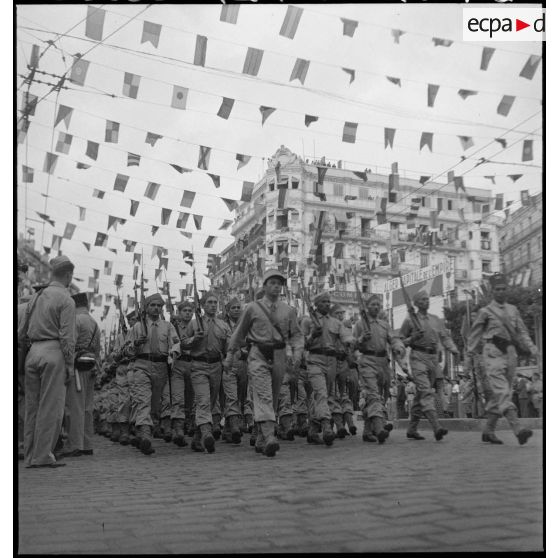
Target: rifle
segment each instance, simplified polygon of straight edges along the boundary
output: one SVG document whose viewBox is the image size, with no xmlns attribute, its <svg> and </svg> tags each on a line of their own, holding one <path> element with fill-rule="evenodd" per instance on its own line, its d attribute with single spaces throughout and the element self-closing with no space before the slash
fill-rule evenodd
<svg viewBox="0 0 558 558">
<path fill-rule="evenodd" d="M 122 310 L 122 304 L 121 299 L 119 293 L 118 286 L 116 289 L 117 297 L 116 301 L 116 305 L 119 311 L 119 328 L 122 332 L 125 336 L 126 335 L 128 330 L 127 327 L 126 323 Z"/>
<path fill-rule="evenodd" d="M 141 306 L 139 314 L 138 313 L 138 318 L 141 322 L 143 327 L 144 334 L 147 338 L 148 332 L 146 318 L 146 309 L 144 289 L 144 277 L 143 254 L 143 248 L 142 250 L 142 258 L 141 275 L 140 280 L 141 278 L 140 293 L 140 302 Z"/>
<path fill-rule="evenodd" d="M 413 326 L 418 332 L 422 332 L 422 328 L 417 315 L 416 311 L 413 306 L 411 299 L 406 290 L 404 286 L 401 271 L 399 271 L 398 276 L 400 279 L 401 287 L 403 295 L 410 319 Z"/>
<path fill-rule="evenodd" d="M 171 324 L 175 327 L 176 327 L 176 319 L 177 319 L 175 314 L 170 293 L 170 284 L 167 280 L 166 273 L 166 269 L 164 273 L 165 275 L 165 281 L 167 288 L 166 290 L 167 300 L 168 311 L 170 315 L 170 319 L 169 320 Z"/>
<path fill-rule="evenodd" d="M 362 294 L 358 285 L 357 278 L 356 270 L 353 270 L 354 279 L 358 304 L 359 308 L 359 311 L 364 327 L 365 334 L 370 332 L 370 323 L 368 315 L 365 304 L 363 299 Z"/>
<path fill-rule="evenodd" d="M 196 276 L 195 269 L 195 265 L 193 264 L 193 274 L 194 308 L 194 312 L 197 325 L 199 330 L 203 332 L 204 330 L 201 311 L 201 305 L 197 288 Z"/>
<path fill-rule="evenodd" d="M 310 317 L 313 323 L 316 328 L 320 328 L 322 327 L 320 323 L 318 318 L 317 313 L 313 307 L 309 297 L 308 292 L 304 284 L 304 279 L 301 275 L 300 280 L 301 293 L 303 301 L 307 307 Z"/>
</svg>

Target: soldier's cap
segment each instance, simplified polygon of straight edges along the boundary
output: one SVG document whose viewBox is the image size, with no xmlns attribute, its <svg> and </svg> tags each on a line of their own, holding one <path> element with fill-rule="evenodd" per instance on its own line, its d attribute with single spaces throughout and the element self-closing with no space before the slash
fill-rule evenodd
<svg viewBox="0 0 558 558">
<path fill-rule="evenodd" d="M 314 296 L 313 301 L 312 301 L 314 305 L 316 305 L 320 302 L 324 301 L 326 299 L 330 299 L 330 295 L 329 292 L 323 292 Z"/>
<path fill-rule="evenodd" d="M 227 303 L 225 307 L 227 311 L 234 305 L 240 305 L 240 300 L 236 297 L 235 297 L 230 300 Z"/>
<path fill-rule="evenodd" d="M 265 294 L 265 290 L 262 288 L 260 288 L 255 294 L 255 300 L 258 300 L 262 298 Z"/>
<path fill-rule="evenodd" d="M 36 291 L 34 292 L 39 292 L 48 286 L 48 284 L 41 284 L 37 285 L 34 285 L 33 288 Z"/>
<path fill-rule="evenodd" d="M 415 303 L 421 298 L 425 295 L 428 297 L 429 297 L 429 293 L 424 290 L 420 290 L 416 292 L 413 297 L 413 302 Z"/>
<path fill-rule="evenodd" d="M 366 304 L 368 304 L 373 301 L 379 301 L 381 305 L 383 302 L 383 301 L 382 297 L 378 294 L 371 294 L 366 301 Z"/>
<path fill-rule="evenodd" d="M 67 256 L 62 255 L 51 259 L 49 263 L 52 271 L 56 272 L 61 269 L 69 267 L 74 267 L 74 265 L 71 261 Z"/>
<path fill-rule="evenodd" d="M 180 311 L 184 308 L 189 307 L 193 309 L 194 307 L 194 303 L 190 301 L 182 301 L 184 302 L 180 302 L 177 306 L 177 310 Z"/>
<path fill-rule="evenodd" d="M 137 316 L 135 311 L 132 311 L 126 315 L 126 317 L 128 320 L 133 319 L 137 319 Z"/>
<path fill-rule="evenodd" d="M 330 314 L 332 315 L 340 311 L 343 311 L 344 313 L 344 310 L 341 305 L 337 304 L 333 304 L 330 308 Z"/>
<path fill-rule="evenodd" d="M 87 307 L 89 306 L 89 302 L 87 294 L 88 293 L 82 292 L 76 294 L 71 297 L 74 300 L 76 307 Z"/>
<path fill-rule="evenodd" d="M 281 279 L 282 283 L 282 284 L 286 284 L 286 278 L 285 276 L 280 270 L 276 269 L 269 269 L 264 273 L 263 278 L 263 285 L 265 285 L 266 281 L 271 278 L 273 277 L 277 277 Z"/>
<path fill-rule="evenodd" d="M 212 291 L 209 291 L 205 293 L 202 298 L 201 301 L 202 304 L 205 304 L 209 298 L 215 298 L 219 301 L 219 297 L 218 297 L 216 292 Z"/>
<path fill-rule="evenodd" d="M 507 286 L 507 281 L 506 276 L 500 273 L 498 273 L 493 275 L 490 278 L 490 283 L 492 287 L 495 287 L 501 285 Z"/>
<path fill-rule="evenodd" d="M 145 302 L 146 306 L 153 302 L 159 302 L 160 304 L 164 304 L 164 300 L 162 296 L 158 293 L 155 293 L 151 295 L 147 297 L 146 296 Z"/>
</svg>

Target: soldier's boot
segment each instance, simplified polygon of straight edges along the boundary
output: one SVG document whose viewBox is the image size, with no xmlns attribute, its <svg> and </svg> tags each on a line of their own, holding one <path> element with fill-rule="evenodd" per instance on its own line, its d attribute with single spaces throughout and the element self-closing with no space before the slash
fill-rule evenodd
<svg viewBox="0 0 558 558">
<path fill-rule="evenodd" d="M 357 429 L 353 422 L 353 417 L 352 413 L 346 412 L 343 415 L 343 420 L 346 425 L 348 428 L 349 432 L 352 436 L 356 435 L 357 431 Z"/>
<path fill-rule="evenodd" d="M 298 436 L 302 437 L 306 437 L 308 435 L 309 425 L 308 420 L 308 416 L 305 414 L 298 414 L 297 417 L 298 432 Z"/>
<path fill-rule="evenodd" d="M 280 448 L 277 438 L 275 436 L 275 421 L 263 421 L 259 423 L 260 429 L 265 442 L 263 449 L 263 454 L 268 457 L 273 457 Z"/>
<path fill-rule="evenodd" d="M 244 419 L 246 428 L 246 432 L 251 433 L 252 433 L 254 426 L 254 422 L 253 415 L 251 414 L 246 414 L 245 416 L 244 414 Z"/>
<path fill-rule="evenodd" d="M 200 424 L 201 440 L 202 445 L 208 453 L 215 453 L 215 440 L 212 433 L 212 427 L 211 423 L 206 423 L 201 425 Z"/>
<path fill-rule="evenodd" d="M 309 427 L 307 435 L 307 443 L 312 444 L 320 445 L 324 443 L 324 442 L 319 435 L 320 429 L 320 423 L 312 419 L 309 423 Z"/>
<path fill-rule="evenodd" d="M 170 417 L 165 417 L 161 419 L 161 428 L 163 432 L 163 440 L 168 443 L 172 441 L 171 421 Z"/>
<path fill-rule="evenodd" d="M 294 441 L 294 432 L 292 422 L 292 415 L 285 415 L 279 418 L 278 437 L 283 440 Z"/>
<path fill-rule="evenodd" d="M 348 434 L 347 430 L 344 428 L 343 415 L 340 413 L 333 413 L 332 418 L 336 428 L 336 436 L 341 439 L 344 439 Z"/>
<path fill-rule="evenodd" d="M 220 426 L 221 419 L 221 415 L 219 414 L 216 414 L 212 415 L 212 435 L 214 439 L 215 440 L 219 440 L 221 436 L 221 424 Z"/>
<path fill-rule="evenodd" d="M 389 432 L 385 428 L 385 421 L 383 417 L 374 416 L 371 421 L 371 425 L 373 433 L 377 438 L 379 444 L 383 444 L 389 436 Z"/>
<path fill-rule="evenodd" d="M 187 433 L 188 437 L 193 437 L 195 434 L 197 429 L 195 421 L 195 416 L 191 416 L 187 428 Z"/>
<path fill-rule="evenodd" d="M 149 425 L 142 425 L 138 427 L 138 432 L 140 439 L 139 444 L 139 448 L 142 453 L 146 455 L 150 455 L 156 452 L 152 447 L 152 443 L 151 428 Z"/>
<path fill-rule="evenodd" d="M 117 442 L 119 441 L 120 433 L 120 424 L 118 423 L 112 423 L 111 426 L 111 433 L 110 440 L 113 442 Z"/>
<path fill-rule="evenodd" d="M 330 419 L 322 419 L 321 423 L 323 432 L 323 440 L 326 446 L 331 446 L 335 439 L 336 435 L 332 428 Z"/>
<path fill-rule="evenodd" d="M 224 442 L 228 443 L 232 443 L 232 434 L 230 426 L 230 417 L 226 417 L 224 423 L 224 427 L 221 434 L 222 434 L 222 438 Z"/>
<path fill-rule="evenodd" d="M 406 434 L 407 439 L 422 440 L 426 439 L 422 435 L 418 433 L 417 429 L 421 417 L 419 413 L 411 416 Z"/>
<path fill-rule="evenodd" d="M 187 444 L 184 434 L 184 426 L 185 421 L 182 419 L 178 419 L 174 418 L 176 419 L 172 419 L 172 442 L 179 447 L 185 447 Z"/>
<path fill-rule="evenodd" d="M 265 438 L 262 431 L 260 422 L 255 422 L 254 429 L 252 434 L 254 437 L 254 448 L 256 453 L 263 453 L 265 445 Z"/>
<path fill-rule="evenodd" d="M 140 437 L 139 437 L 137 428 L 136 428 L 135 424 L 130 424 L 130 445 L 137 449 L 139 446 Z"/>
<path fill-rule="evenodd" d="M 518 440 L 520 445 L 524 445 L 533 434 L 532 430 L 525 428 L 521 428 L 519 421 L 518 414 L 516 409 L 509 409 L 503 414 L 506 418 Z"/>
<path fill-rule="evenodd" d="M 124 423 L 120 423 L 120 432 L 119 443 L 124 446 L 130 444 L 129 426 L 127 422 L 122 422 Z"/>
<path fill-rule="evenodd" d="M 155 424 L 154 423 L 153 432 L 153 438 L 160 439 L 164 438 L 163 437 L 163 430 L 160 421 Z"/>
<path fill-rule="evenodd" d="M 441 441 L 444 436 L 448 434 L 448 430 L 442 427 L 441 426 L 438 419 L 438 415 L 436 411 L 432 410 L 430 411 L 426 411 L 425 414 L 432 426 L 436 441 Z"/>
<path fill-rule="evenodd" d="M 364 426 L 362 436 L 362 440 L 365 442 L 377 442 L 377 438 L 374 435 L 372 425 L 372 419 L 370 418 L 365 418 L 364 421 Z"/>
<path fill-rule="evenodd" d="M 242 433 L 241 428 L 242 420 L 241 416 L 237 415 L 232 415 L 234 416 L 229 417 L 229 421 L 232 443 L 237 444 L 241 443 Z"/>
<path fill-rule="evenodd" d="M 495 428 L 500 416 L 496 413 L 487 413 L 487 418 L 486 422 L 485 427 L 482 433 L 482 442 L 488 442 L 492 444 L 504 444 L 500 439 L 496 437 L 495 432 Z"/>
<path fill-rule="evenodd" d="M 247 423 L 246 418 L 245 416 L 241 415 L 239 415 L 239 427 L 242 434 L 247 433 L 249 432 Z"/>
<path fill-rule="evenodd" d="M 204 446 L 202 445 L 201 432 L 199 427 L 194 426 L 194 430 L 193 439 L 191 445 L 191 449 L 196 452 L 205 452 Z"/>
</svg>

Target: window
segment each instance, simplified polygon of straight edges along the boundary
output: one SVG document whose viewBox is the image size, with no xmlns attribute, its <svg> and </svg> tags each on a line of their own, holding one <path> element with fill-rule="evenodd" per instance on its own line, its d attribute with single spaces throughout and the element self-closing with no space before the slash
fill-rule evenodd
<svg viewBox="0 0 558 558">
<path fill-rule="evenodd" d="M 489 260 L 482 260 L 482 273 L 491 273 L 492 268 L 491 265 L 492 262 Z"/>
<path fill-rule="evenodd" d="M 471 259 L 470 262 L 470 269 L 473 270 L 475 269 L 474 260 Z"/>
<path fill-rule="evenodd" d="M 482 209 L 482 206 L 480 202 L 475 201 L 474 203 L 473 201 L 473 212 L 476 213 L 480 213 Z"/>
<path fill-rule="evenodd" d="M 297 179 L 292 179 L 291 182 L 292 189 L 298 189 L 299 185 L 299 180 Z"/>
<path fill-rule="evenodd" d="M 473 233 L 474 232 L 470 231 L 468 233 L 469 240 L 472 240 L 473 238 Z"/>
<path fill-rule="evenodd" d="M 367 278 L 363 278 L 362 281 L 362 293 L 368 293 L 369 291 L 369 279 Z"/>
<path fill-rule="evenodd" d="M 438 211 L 442 211 L 443 209 L 443 198 L 437 198 L 437 207 Z"/>
<path fill-rule="evenodd" d="M 452 200 L 448 200 L 447 203 L 447 208 L 448 210 L 452 210 Z"/>
<path fill-rule="evenodd" d="M 269 244 L 271 245 L 268 245 L 268 255 L 273 255 L 274 253 L 274 248 L 273 244 Z"/>
<path fill-rule="evenodd" d="M 269 185 L 269 189 L 270 191 L 274 191 L 275 187 L 275 184 L 273 180 Z"/>
<path fill-rule="evenodd" d="M 286 257 L 288 254 L 288 241 L 279 241 L 275 244 L 277 244 L 277 257 L 279 258 Z"/>
<path fill-rule="evenodd" d="M 430 198 L 424 196 L 422 197 L 421 198 L 421 203 L 422 207 L 430 208 Z"/>
<path fill-rule="evenodd" d="M 397 201 L 397 193 L 395 192 L 389 192 L 388 197 L 389 204 L 390 203 L 396 203 Z"/>
<path fill-rule="evenodd" d="M 427 267 L 429 264 L 429 254 L 427 253 L 421 253 L 420 258 L 420 267 Z"/>
<path fill-rule="evenodd" d="M 336 196 L 344 196 L 344 188 L 343 184 L 337 184 L 337 183 L 333 185 L 333 195 Z"/>
<path fill-rule="evenodd" d="M 361 200 L 367 200 L 368 192 L 366 188 L 359 188 L 358 198 Z"/>
<path fill-rule="evenodd" d="M 277 214 L 276 223 L 276 229 L 280 229 L 288 227 L 288 212 L 287 210 L 283 210 L 283 211 Z"/>
<path fill-rule="evenodd" d="M 361 236 L 365 237 L 369 236 L 370 230 L 370 224 L 371 220 L 366 218 L 361 218 Z"/>
<path fill-rule="evenodd" d="M 292 210 L 290 214 L 290 217 L 292 221 L 298 221 L 299 219 L 299 212 L 295 210 Z"/>
<path fill-rule="evenodd" d="M 489 231 L 481 231 L 481 249 L 484 250 L 491 250 L 491 246 L 490 235 Z"/>
<path fill-rule="evenodd" d="M 290 249 L 291 256 L 292 255 L 297 255 L 298 253 L 298 243 L 294 242 L 291 242 Z"/>
</svg>

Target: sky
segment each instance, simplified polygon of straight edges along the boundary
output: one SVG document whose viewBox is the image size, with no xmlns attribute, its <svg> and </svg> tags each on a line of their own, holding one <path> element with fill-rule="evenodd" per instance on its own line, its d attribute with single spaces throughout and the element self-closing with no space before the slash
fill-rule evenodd
<svg viewBox="0 0 558 558">
<path fill-rule="evenodd" d="M 60 249 L 76 263 L 75 276 L 85 280 L 79 285 L 85 290 L 93 269 L 100 269 L 100 292 L 114 293 L 114 274 L 124 274 L 123 294 L 132 294 L 132 254 L 124 251 L 123 239 L 137 241 L 135 253 L 143 253 L 150 291 L 155 288 L 153 245 L 168 248 L 169 268 L 159 276 L 158 285 L 168 279 L 174 297 L 187 280 L 178 274 L 191 271 L 182 260 L 181 250 L 194 250 L 199 276 L 205 271 L 207 253 L 219 253 L 233 241 L 228 230 L 218 230 L 223 221 L 234 217 L 220 198 L 239 199 L 243 181 L 257 182 L 264 174 L 267 160 L 282 144 L 303 157 L 344 161 L 345 168 L 385 172 L 397 160 L 401 176 L 416 178 L 422 175 L 445 177 L 449 168 L 465 176 L 465 187 L 490 188 L 494 194 L 503 193 L 506 201 L 518 200 L 521 189 L 534 194 L 542 189 L 542 64 L 531 80 L 518 76 L 530 54 L 541 55 L 541 43 L 466 43 L 461 40 L 461 5 L 396 4 L 386 5 L 339 4 L 297 5 L 304 10 L 293 40 L 279 34 L 288 5 L 241 5 L 236 25 L 220 21 L 221 5 L 94 5 L 106 10 L 102 43 L 84 37 L 87 5 L 33 5 L 17 7 L 17 87 L 21 85 L 34 43 L 44 52 L 48 40 L 56 40 L 40 59 L 39 70 L 58 75 L 70 68 L 73 54 L 82 53 L 90 63 L 84 86 L 69 84 L 71 89 L 47 95 L 38 105 L 25 142 L 18 146 L 18 231 L 35 228 L 36 247 L 51 246 L 52 234 L 62 236 L 67 223 L 77 225 L 72 240 L 64 239 Z M 60 131 L 74 135 L 68 155 L 60 153 L 52 176 L 42 172 L 46 151 L 54 152 Z M 257 78 L 241 74 L 248 46 L 265 51 Z M 212 147 L 208 172 L 221 176 L 220 189 L 197 167 L 199 145 Z M 110 97 L 107 93 L 122 97 L 124 71 L 141 76 L 137 99 Z M 201 231 L 196 230 L 191 215 L 185 229 L 193 234 L 190 241 L 175 228 L 179 210 L 203 216 Z M 158 47 L 140 42 L 144 20 L 162 25 Z M 305 84 L 289 80 L 296 58 L 311 60 Z M 196 35 L 207 36 L 206 67 L 193 66 Z M 188 88 L 186 111 L 170 107 L 174 85 Z M 118 144 L 104 143 L 106 119 L 121 123 Z M 63 122 L 52 128 L 60 104 L 75 108 L 67 130 Z M 345 121 L 359 123 L 355 144 L 340 141 Z M 504 94 L 517 97 L 507 117 L 496 113 L 496 109 Z M 486 71 L 479 70 L 483 45 L 497 48 Z M 223 97 L 236 99 L 228 120 L 217 116 Z M 341 17 L 360 21 L 353 37 L 343 36 Z M 533 139 L 534 160 L 521 164 L 523 140 Z M 418 147 L 422 131 L 434 133 L 433 153 Z M 171 221 L 152 236 L 151 225 L 161 225 L 161 207 L 172 209 Z M 117 172 L 131 177 L 124 193 L 112 190 Z M 96 162 L 85 156 L 87 139 L 101 144 Z M 155 201 L 143 197 L 148 181 L 162 184 Z M 183 189 L 197 192 L 191 209 L 180 208 Z M 21 164 L 35 169 L 32 184 L 21 184 Z M 440 85 L 433 107 L 427 107 L 427 84 Z M 384 148 L 385 127 L 397 129 L 393 148 Z M 110 234 L 106 248 L 93 246 L 97 231 Z M 107 232 L 108 215 L 124 218 L 127 222 Z M 34 82 L 29 92 L 42 97 L 51 87 Z M 262 126 L 259 106 L 277 108 Z M 127 167 L 127 152 L 141 155 L 140 166 Z M 153 147 L 144 142 L 148 131 L 164 136 Z M 237 171 L 236 153 L 252 156 L 248 164 Z M 38 223 L 37 211 L 50 215 L 56 226 Z M 470 136 L 475 144 L 465 152 L 457 136 Z M 432 37 L 454 40 L 450 47 L 434 46 Z M 135 218 L 129 215 L 130 198 L 141 202 Z M 479 92 L 463 101 L 456 93 L 460 88 Z M 306 128 L 304 114 L 319 116 L 319 120 Z M 211 249 L 202 247 L 209 234 L 217 237 Z M 102 274 L 106 260 L 112 261 L 112 276 Z M 181 175 L 169 163 L 195 170 Z M 405 30 L 396 45 L 391 29 Z M 386 79 L 386 75 L 401 78 L 401 88 Z M 102 200 L 93 197 L 94 188 L 107 192 Z M 473 168 L 480 157 L 496 161 Z M 86 208 L 86 219 L 80 222 L 78 206 Z M 27 85 L 17 91 L 18 109 Z M 92 165 L 87 170 L 77 170 L 76 162 Z M 506 151 L 494 139 L 507 138 Z M 515 183 L 508 177 L 511 173 L 524 175 Z M 354 82 L 342 68 L 355 70 Z M 52 82 L 54 78 L 39 74 L 38 79 Z M 495 176 L 495 185 L 484 176 Z M 92 244 L 88 252 L 82 242 Z"/>
</svg>

